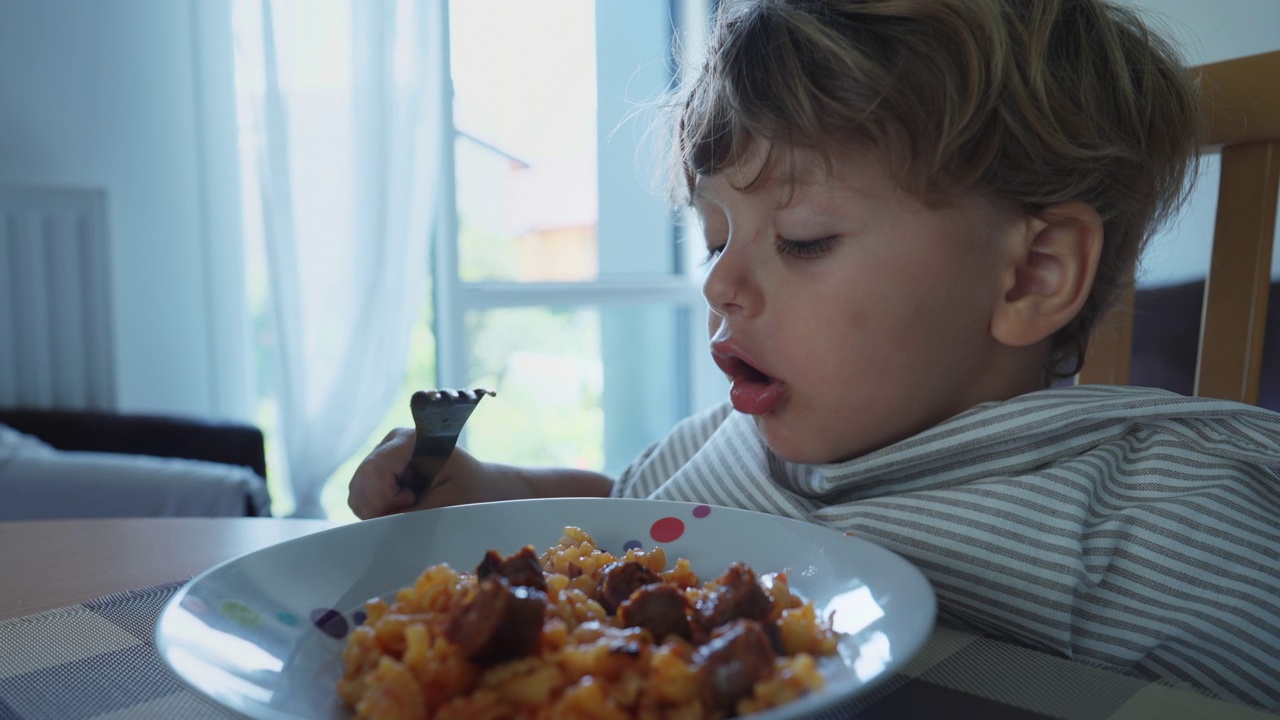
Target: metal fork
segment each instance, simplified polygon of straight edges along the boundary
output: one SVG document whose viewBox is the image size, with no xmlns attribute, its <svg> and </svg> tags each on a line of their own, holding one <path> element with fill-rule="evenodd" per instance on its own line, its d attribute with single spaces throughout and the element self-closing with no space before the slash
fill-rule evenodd
<svg viewBox="0 0 1280 720">
<path fill-rule="evenodd" d="M 415 425 L 416 439 L 411 459 L 397 478 L 398 484 L 411 490 L 419 497 L 431 488 L 439 472 L 456 446 L 459 435 L 475 407 L 485 395 L 497 396 L 493 390 L 477 388 L 473 390 L 457 390 L 449 389 L 415 392 L 411 397 L 410 406 Z"/>
</svg>

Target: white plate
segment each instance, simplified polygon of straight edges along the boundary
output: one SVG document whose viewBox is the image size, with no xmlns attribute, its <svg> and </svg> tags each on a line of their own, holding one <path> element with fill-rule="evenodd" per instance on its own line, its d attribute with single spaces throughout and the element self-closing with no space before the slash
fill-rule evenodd
<svg viewBox="0 0 1280 720">
<path fill-rule="evenodd" d="M 620 555 L 635 542 L 646 548 L 662 545 L 670 566 L 678 556 L 688 558 L 702 581 L 717 577 L 734 561 L 744 561 L 759 574 L 787 570 L 792 587 L 814 603 L 821 615 L 832 614 L 835 628 L 842 633 L 838 655 L 822 659 L 819 666 L 828 683 L 823 691 L 756 716 L 759 720 L 797 717 L 858 694 L 905 664 L 932 634 L 936 598 L 924 576 L 903 558 L 875 544 L 824 527 L 760 513 L 695 504 L 644 500 L 561 499 L 502 502 L 411 513 L 337 527 L 259 550 L 221 564 L 194 578 L 171 598 L 158 619 L 155 646 L 176 677 L 226 707 L 258 719 L 351 717 L 335 696 L 345 635 L 363 616 L 363 601 L 407 586 L 429 565 L 442 562 L 470 572 L 490 548 L 507 555 L 530 543 L 540 554 L 558 541 L 567 525 L 582 527 L 606 551 Z"/>
</svg>

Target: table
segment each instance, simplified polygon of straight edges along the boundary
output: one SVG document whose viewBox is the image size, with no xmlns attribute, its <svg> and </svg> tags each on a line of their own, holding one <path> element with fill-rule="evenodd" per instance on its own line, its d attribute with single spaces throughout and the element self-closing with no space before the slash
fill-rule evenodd
<svg viewBox="0 0 1280 720">
<path fill-rule="evenodd" d="M 181 583 L 219 563 L 253 550 L 339 525 L 331 521 L 264 518 L 141 518 L 0 522 L 0 718 L 7 720 L 63 720 L 74 718 L 185 718 L 193 720 L 227 720 L 236 717 L 178 683 L 164 668 L 153 646 L 152 628 L 164 603 Z"/>
<path fill-rule="evenodd" d="M 197 718 L 225 720 L 234 716 L 184 688 L 166 672 L 151 644 L 151 631 L 158 611 L 183 581 L 223 561 L 266 546 L 339 525 L 331 521 L 258 518 L 177 519 L 173 518 L 13 522 L 0 523 L 0 718 Z M 1115 720 L 1179 719 L 1252 720 L 1279 716 L 1222 702 L 1185 690 L 1131 678 L 947 628 L 942 628 L 905 670 L 839 711 L 823 713 L 821 720 L 852 717 L 862 720 L 980 717 L 996 720 L 1041 720 L 1047 718 Z M 118 638 L 110 648 L 94 647 L 104 627 Z"/>
<path fill-rule="evenodd" d="M 332 521 L 267 518 L 143 518 L 0 522 L 0 614 L 0 621 L 78 603 L 119 592 L 144 588 L 191 577 L 223 561 L 266 546 L 339 525 Z"/>
</svg>

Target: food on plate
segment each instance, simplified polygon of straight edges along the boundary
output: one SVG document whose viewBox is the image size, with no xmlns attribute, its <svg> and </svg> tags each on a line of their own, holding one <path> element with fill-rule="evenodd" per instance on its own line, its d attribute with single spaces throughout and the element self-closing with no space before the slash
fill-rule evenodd
<svg viewBox="0 0 1280 720">
<path fill-rule="evenodd" d="M 823 687 L 815 657 L 835 653 L 837 638 L 828 618 L 818 618 L 812 603 L 792 592 L 784 571 L 758 577 L 749 566 L 737 562 L 712 581 L 701 582 L 686 559 L 678 559 L 669 570 L 663 549 L 629 550 L 620 557 L 601 550 L 582 529 L 568 526 L 560 542 L 539 556 L 529 545 L 507 558 L 490 549 L 473 572 L 460 572 L 443 563 L 429 567 L 391 600 L 375 599 L 366 604 L 367 619 L 350 635 L 343 652 L 344 673 L 337 686 L 340 697 L 359 717 L 445 720 L 550 719 L 564 718 L 710 720 L 755 712 L 786 703 Z"/>
</svg>

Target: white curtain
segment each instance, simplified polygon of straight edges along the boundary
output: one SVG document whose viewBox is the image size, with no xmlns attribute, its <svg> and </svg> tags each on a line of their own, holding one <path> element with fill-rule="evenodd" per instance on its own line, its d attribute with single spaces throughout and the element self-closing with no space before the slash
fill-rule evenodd
<svg viewBox="0 0 1280 720">
<path fill-rule="evenodd" d="M 248 123 L 256 144 L 270 312 L 275 341 L 274 385 L 278 401 L 279 441 L 283 443 L 296 517 L 322 517 L 321 490 L 332 473 L 360 448 L 397 398 L 404 376 L 411 328 L 421 311 L 427 291 L 429 239 L 435 220 L 448 122 L 444 116 L 447 61 L 445 0 L 248 0 L 237 21 L 242 83 L 241 97 L 250 96 Z M 244 67 L 256 70 L 262 77 L 244 79 Z"/>
</svg>

